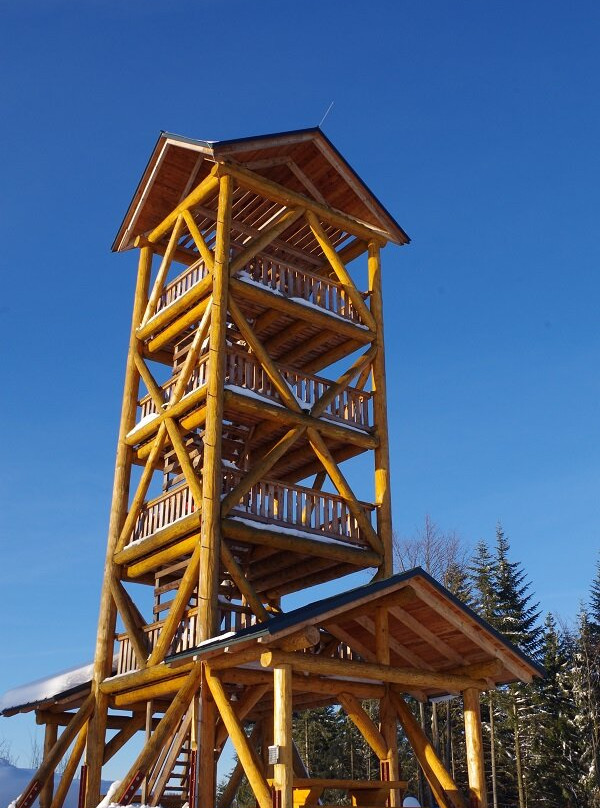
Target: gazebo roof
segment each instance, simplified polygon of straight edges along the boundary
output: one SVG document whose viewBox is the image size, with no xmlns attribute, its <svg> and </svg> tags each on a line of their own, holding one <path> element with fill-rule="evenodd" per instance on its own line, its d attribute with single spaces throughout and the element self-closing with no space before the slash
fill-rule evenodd
<svg viewBox="0 0 600 808">
<path fill-rule="evenodd" d="M 407 244 L 410 238 L 318 127 L 230 140 L 216 141 L 197 140 L 166 132 L 160 134 L 113 244 L 113 251 L 126 250 L 133 246 L 135 238 L 152 231 L 183 198 L 206 177 L 216 162 L 228 162 L 248 169 L 295 192 L 359 220 L 380 237 L 398 244 Z M 259 228 L 265 211 L 248 196 L 234 211 L 234 220 L 248 231 Z M 208 220 L 212 210 L 216 211 L 216 200 L 207 200 L 204 205 Z M 280 237 L 284 241 L 299 231 L 297 227 L 292 231 Z M 301 251 L 307 251 L 307 245 L 302 242 Z M 314 247 L 315 259 L 320 252 Z"/>
<path fill-rule="evenodd" d="M 167 659 L 168 664 L 176 665 L 187 662 L 192 658 L 208 660 L 259 643 L 265 648 L 276 647 L 279 641 L 309 625 L 347 644 L 360 659 L 368 663 L 377 661 L 374 617 L 376 610 L 383 608 L 388 612 L 390 665 L 403 669 L 443 675 L 465 674 L 484 680 L 489 687 L 516 681 L 530 681 L 535 677 L 544 675 L 543 668 L 500 634 L 422 569 L 415 569 L 312 603 L 236 633 L 214 638 L 193 649 L 174 655 Z M 447 695 L 448 690 L 432 684 L 421 689 L 421 695 L 431 698 Z"/>
</svg>

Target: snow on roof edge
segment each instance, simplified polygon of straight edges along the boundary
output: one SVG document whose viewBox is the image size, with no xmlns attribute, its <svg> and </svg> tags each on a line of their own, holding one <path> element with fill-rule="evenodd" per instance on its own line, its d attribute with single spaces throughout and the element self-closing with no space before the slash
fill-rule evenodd
<svg viewBox="0 0 600 808">
<path fill-rule="evenodd" d="M 0 715 L 58 697 L 78 688 L 92 681 L 94 663 L 90 662 L 82 666 L 74 667 L 41 679 L 12 688 L 0 696 Z M 112 662 L 115 667 L 116 657 Z"/>
</svg>

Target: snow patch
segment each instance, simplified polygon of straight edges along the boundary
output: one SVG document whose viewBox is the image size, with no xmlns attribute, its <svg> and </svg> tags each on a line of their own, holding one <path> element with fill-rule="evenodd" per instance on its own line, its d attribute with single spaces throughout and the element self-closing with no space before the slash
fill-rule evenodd
<svg viewBox="0 0 600 808">
<path fill-rule="evenodd" d="M 290 528 L 276 524 L 264 523 L 258 520 L 253 520 L 233 515 L 228 518 L 259 530 L 281 533 L 301 538 L 305 538 L 322 543 L 340 545 L 346 547 L 355 547 L 358 549 L 363 549 L 361 545 L 355 544 L 349 541 L 307 531 Z"/>
</svg>

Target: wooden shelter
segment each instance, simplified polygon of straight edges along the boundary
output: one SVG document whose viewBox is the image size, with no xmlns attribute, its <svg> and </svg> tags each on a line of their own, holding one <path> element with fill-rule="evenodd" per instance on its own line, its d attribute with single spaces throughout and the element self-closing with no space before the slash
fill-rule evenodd
<svg viewBox="0 0 600 808">
<path fill-rule="evenodd" d="M 218 807 L 228 808 L 244 770 L 261 808 L 285 808 L 315 804 L 323 789 L 334 783 L 348 790 L 354 805 L 399 805 L 403 786 L 397 758 L 397 722 L 402 724 L 440 806 L 461 806 L 464 800 L 407 708 L 405 693 L 423 699 L 446 693 L 463 693 L 472 805 L 485 806 L 479 692 L 504 681 L 528 680 L 540 671 L 419 569 L 393 578 L 391 508 L 380 253 L 386 243 L 406 244 L 409 238 L 318 128 L 212 144 L 162 133 L 116 237 L 114 250 L 139 249 L 139 264 L 127 363 L 95 658 L 91 679 L 66 709 L 60 693 L 52 704 L 12 704 L 12 711 L 35 708 L 47 727 L 44 761 L 16 808 L 29 808 L 40 791 L 42 808 L 59 808 L 85 750 L 81 805 L 93 808 L 99 803 L 102 765 L 138 732 L 146 733 L 143 748 L 112 798 L 115 802 L 215 808 L 215 764 L 228 737 L 241 761 Z M 292 709 L 339 702 L 380 759 L 380 780 L 367 783 L 311 780 L 291 741 Z M 354 572 L 375 568 L 372 584 L 286 614 L 282 610 L 281 597 Z M 370 502 L 363 500 L 347 481 L 346 462 L 367 452 L 373 459 Z M 144 613 L 135 601 L 141 585 L 154 591 L 152 614 Z M 381 725 L 375 725 L 360 704 L 363 698 L 379 698 Z M 65 773 L 56 794 L 52 793 L 51 774 L 70 747 Z"/>
</svg>

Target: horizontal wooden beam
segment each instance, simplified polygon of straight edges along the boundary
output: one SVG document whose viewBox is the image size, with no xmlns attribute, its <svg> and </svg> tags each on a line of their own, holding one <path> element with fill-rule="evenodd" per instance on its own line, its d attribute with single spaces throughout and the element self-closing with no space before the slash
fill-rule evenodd
<svg viewBox="0 0 600 808">
<path fill-rule="evenodd" d="M 192 554 L 199 541 L 200 535 L 198 532 L 161 550 L 156 551 L 141 560 L 128 565 L 126 569 L 126 574 L 129 579 L 134 579 L 145 575 L 184 556 Z"/>
<path fill-rule="evenodd" d="M 319 329 L 341 335 L 360 344 L 368 344 L 374 340 L 374 335 L 371 331 L 334 314 L 328 314 L 325 309 L 321 310 L 296 302 L 281 295 L 277 295 L 254 284 L 251 284 L 237 278 L 231 278 L 230 285 L 232 291 L 237 294 L 239 298 L 245 298 L 265 308 L 273 308 L 294 319 L 302 319 L 312 324 Z"/>
<path fill-rule="evenodd" d="M 279 533 L 274 530 L 261 530 L 259 522 L 256 528 L 231 518 L 223 520 L 222 529 L 224 537 L 254 544 L 266 545 L 277 548 L 310 556 L 315 555 L 355 565 L 359 568 L 373 566 L 377 566 L 380 562 L 380 556 L 369 549 L 363 549 L 350 546 L 345 546 L 340 542 L 334 543 L 298 536 L 283 533 Z"/>
<path fill-rule="evenodd" d="M 110 694 L 127 691 L 143 685 L 166 680 L 175 676 L 181 675 L 182 668 L 174 670 L 162 663 L 157 665 L 147 667 L 143 669 L 129 673 L 123 674 L 106 679 L 100 684 L 100 691 Z M 186 668 L 191 669 L 191 662 Z"/>
<path fill-rule="evenodd" d="M 139 340 L 148 340 L 147 347 L 151 354 L 158 350 L 177 334 L 189 325 L 201 319 L 207 305 L 213 282 L 212 276 L 208 275 L 171 304 L 160 311 L 141 328 L 135 333 Z"/>
<path fill-rule="evenodd" d="M 377 439 L 371 434 L 313 418 L 307 414 L 295 412 L 268 402 L 246 396 L 231 389 L 225 389 L 224 394 L 226 408 L 231 407 L 242 413 L 246 412 L 260 418 L 286 424 L 290 426 L 299 426 L 316 429 L 320 434 L 333 440 L 351 443 L 367 449 L 374 449 L 378 444 Z"/>
<path fill-rule="evenodd" d="M 488 689 L 484 680 L 475 680 L 469 677 L 407 668 L 402 668 L 378 664 L 328 658 L 324 659 L 317 655 L 288 653 L 279 651 L 267 651 L 261 657 L 261 666 L 267 668 L 280 664 L 290 664 L 296 668 L 315 673 L 367 680 L 379 681 L 420 688 L 432 688 L 452 691 L 465 689 L 472 686 L 482 690 Z"/>
<path fill-rule="evenodd" d="M 151 683 L 131 690 L 111 695 L 114 708 L 122 708 L 134 709 L 135 705 L 146 703 L 160 699 L 165 699 L 169 701 L 176 695 L 184 683 L 188 674 L 184 673 L 180 675 L 163 681 Z"/>
<path fill-rule="evenodd" d="M 147 556 L 157 550 L 161 549 L 189 531 L 198 530 L 200 523 L 200 512 L 196 511 L 152 535 L 139 544 L 130 545 L 125 548 L 114 556 L 114 562 L 119 565 L 128 564 L 142 557 Z"/>
</svg>

